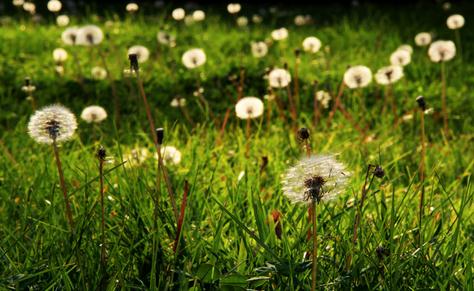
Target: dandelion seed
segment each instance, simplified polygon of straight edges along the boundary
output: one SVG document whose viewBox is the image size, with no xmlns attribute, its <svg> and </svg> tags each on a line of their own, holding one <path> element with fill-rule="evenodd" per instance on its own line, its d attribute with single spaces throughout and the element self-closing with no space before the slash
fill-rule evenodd
<svg viewBox="0 0 474 291">
<path fill-rule="evenodd" d="M 47 4 L 47 8 L 50 12 L 54 12 L 55 13 L 60 11 L 62 7 L 62 3 L 58 0 L 49 0 Z"/>
<path fill-rule="evenodd" d="M 284 195 L 293 203 L 304 203 L 309 204 L 313 202 L 329 201 L 334 199 L 345 191 L 349 175 L 344 164 L 337 161 L 333 155 L 311 155 L 313 156 L 303 158 L 293 167 L 288 170 L 285 174 L 282 182 Z"/>
<path fill-rule="evenodd" d="M 271 87 L 276 88 L 283 88 L 287 86 L 291 81 L 291 76 L 289 72 L 287 70 L 279 68 L 275 68 L 269 73 L 268 78 L 269 83 Z"/>
<path fill-rule="evenodd" d="M 137 3 L 135 3 L 131 2 L 133 3 L 128 3 L 125 8 L 127 12 L 134 13 L 138 11 L 139 9 L 139 7 Z"/>
<path fill-rule="evenodd" d="M 384 85 L 392 84 L 396 82 L 401 79 L 404 75 L 403 72 L 403 68 L 400 66 L 394 65 L 396 66 L 388 66 L 380 68 L 375 75 L 376 82 L 379 84 Z"/>
<path fill-rule="evenodd" d="M 183 65 L 189 69 L 193 69 L 202 65 L 206 62 L 206 56 L 203 50 L 198 48 L 194 48 L 187 51 L 182 55 L 182 61 Z"/>
<path fill-rule="evenodd" d="M 275 41 L 279 41 L 284 40 L 288 38 L 288 31 L 287 29 L 282 27 L 283 28 L 281 28 L 274 30 L 271 32 L 271 36 Z"/>
<path fill-rule="evenodd" d="M 265 56 L 268 52 L 268 47 L 266 43 L 262 41 L 258 41 L 260 42 L 253 42 L 251 43 L 251 47 L 252 55 L 257 58 L 260 58 Z"/>
<path fill-rule="evenodd" d="M 239 12 L 240 12 L 241 8 L 241 5 L 238 3 L 231 3 L 227 5 L 227 11 L 231 14 L 235 14 Z"/>
<path fill-rule="evenodd" d="M 76 44 L 87 46 L 91 46 L 100 44 L 102 41 L 104 37 L 102 30 L 97 26 L 95 25 L 87 25 L 80 28 L 77 34 L 77 37 Z"/>
<path fill-rule="evenodd" d="M 192 15 L 192 19 L 197 22 L 200 22 L 205 20 L 206 15 L 204 11 L 200 10 L 195 10 L 197 11 L 194 11 Z"/>
<path fill-rule="evenodd" d="M 463 16 L 459 14 L 455 14 L 450 16 L 447 18 L 447 25 L 449 29 L 454 30 L 459 29 L 463 27 L 465 23 L 465 20 Z"/>
<path fill-rule="evenodd" d="M 63 27 L 67 26 L 70 22 L 70 20 L 68 16 L 66 15 L 60 15 L 56 17 L 56 22 L 58 26 Z"/>
<path fill-rule="evenodd" d="M 432 41 L 432 37 L 430 33 L 426 32 L 420 32 L 422 33 L 418 33 L 415 37 L 415 41 L 416 45 L 423 47 L 424 46 L 428 46 Z"/>
<path fill-rule="evenodd" d="M 96 66 L 92 68 L 91 71 L 92 78 L 96 80 L 104 80 L 107 76 L 107 72 L 104 68 L 97 66 Z"/>
<path fill-rule="evenodd" d="M 258 98 L 254 97 L 244 97 L 237 102 L 235 109 L 237 117 L 241 119 L 251 119 L 256 118 L 262 115 L 264 110 L 264 105 L 262 101 Z"/>
<path fill-rule="evenodd" d="M 439 40 L 434 42 L 430 45 L 430 46 L 428 50 L 428 54 L 432 62 L 445 62 L 450 60 L 453 59 L 456 54 L 456 48 L 454 42 L 450 41 Z"/>
<path fill-rule="evenodd" d="M 91 106 L 85 107 L 81 114 L 81 118 L 88 123 L 99 123 L 106 119 L 107 118 L 107 114 L 104 108 L 100 106 L 95 105 Z"/>
<path fill-rule="evenodd" d="M 305 38 L 302 44 L 304 49 L 306 52 L 315 53 L 319 51 L 321 47 L 321 42 L 318 38 L 311 36 L 306 38 Z"/>
<path fill-rule="evenodd" d="M 150 53 L 148 49 L 144 46 L 140 45 L 134 45 L 128 49 L 127 55 L 135 54 L 137 56 L 137 60 L 139 63 L 143 63 L 147 61 L 149 58 Z"/>
<path fill-rule="evenodd" d="M 28 133 L 35 141 L 39 143 L 52 144 L 54 141 L 60 143 L 71 139 L 77 127 L 77 122 L 73 113 L 68 109 L 61 105 L 57 104 L 55 105 L 51 105 L 38 110 L 32 115 L 28 124 Z"/>
<path fill-rule="evenodd" d="M 172 18 L 177 21 L 180 21 L 184 19 L 185 17 L 185 10 L 182 8 L 177 8 L 172 11 Z"/>
<path fill-rule="evenodd" d="M 56 63 L 62 63 L 67 60 L 68 56 L 68 55 L 67 51 L 62 48 L 57 48 L 53 50 L 53 58 Z"/>
<path fill-rule="evenodd" d="M 397 50 L 391 54 L 390 59 L 390 63 L 393 65 L 404 66 L 408 65 L 411 61 L 411 53 L 405 50 Z"/>
<path fill-rule="evenodd" d="M 359 66 L 354 66 L 349 68 L 345 73 L 343 79 L 345 84 L 351 89 L 358 88 L 366 87 L 372 80 L 372 74 L 371 70 L 367 67 L 366 66 L 358 65 Z"/>
</svg>

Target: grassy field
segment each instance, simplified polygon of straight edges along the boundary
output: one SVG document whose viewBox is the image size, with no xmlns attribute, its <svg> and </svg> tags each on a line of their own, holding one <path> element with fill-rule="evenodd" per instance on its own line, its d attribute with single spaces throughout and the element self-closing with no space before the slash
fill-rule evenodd
<svg viewBox="0 0 474 291">
<path fill-rule="evenodd" d="M 22 10 L 0 19 L 0 290 L 145 290 L 309 290 L 312 282 L 312 226 L 307 205 L 291 203 L 282 190 L 283 174 L 306 154 L 304 143 L 297 138 L 297 128 L 309 128 L 312 154 L 335 154 L 351 174 L 346 189 L 336 200 L 317 204 L 317 288 L 333 290 L 473 290 L 474 224 L 473 192 L 471 178 L 474 162 L 474 94 L 474 46 L 473 5 L 464 3 L 445 12 L 441 5 L 329 7 L 280 7 L 275 11 L 243 6 L 238 15 L 229 15 L 224 7 L 204 7 L 206 20 L 188 25 L 170 19 L 171 7 L 141 9 L 134 14 L 107 12 L 70 15 L 71 25 L 95 24 L 101 27 L 106 37 L 99 46 L 66 46 L 60 39 L 65 27 L 57 26 L 53 14 L 45 12 L 39 24 Z M 25 76 L 31 78 L 36 109 L 58 102 L 72 110 L 78 118 L 78 127 L 71 141 L 61 144 L 59 150 L 75 226 L 69 226 L 52 146 L 36 143 L 28 134 L 27 125 L 34 110 L 23 88 Z M 329 127 L 326 123 L 348 65 L 366 65 L 374 72 L 390 63 L 389 56 L 402 44 L 413 45 L 412 62 L 404 67 L 404 77 L 392 87 L 398 117 L 389 108 L 383 109 L 388 89 L 373 82 L 365 88 L 343 90 L 342 101 L 362 133 L 338 111 Z M 176 147 L 183 155 L 179 164 L 165 163 L 169 185 L 153 155 L 155 148 L 137 78 L 124 76 L 123 70 L 130 67 L 126 49 L 138 43 L 150 49 L 150 60 L 140 64 L 140 75 L 156 127 L 164 127 L 164 145 Z M 301 53 L 298 69 L 299 97 L 296 101 L 297 119 L 292 121 L 286 88 L 275 90 L 285 109 L 280 117 L 274 102 L 268 119 L 268 82 L 264 77 L 268 68 L 287 66 L 293 78 L 289 88 L 295 98 L 295 52 L 307 36 L 319 37 L 323 46 L 317 54 Z M 413 44 L 416 33 L 430 31 L 435 39 L 455 40 L 458 54 L 444 64 L 430 62 L 426 48 Z M 265 113 L 248 124 L 234 115 L 240 89 L 243 96 L 255 96 L 264 100 Z M 289 39 L 272 42 L 265 58 L 253 58 L 249 42 L 269 39 L 273 29 L 288 27 Z M 181 62 L 181 55 L 190 48 L 203 48 L 207 58 L 205 65 L 189 71 Z M 96 153 L 101 144 L 108 155 L 104 165 L 105 229 L 102 237 L 99 162 Z M 100 124 L 90 124 L 80 119 L 81 110 L 90 105 L 101 105 L 109 117 Z M 329 109 L 319 108 L 321 116 L 315 123 L 314 96 L 316 90 L 327 90 L 333 96 Z M 421 114 L 415 99 L 422 94 L 433 113 L 425 115 L 426 147 L 421 147 Z M 446 18 L 458 12 L 467 18 L 458 40 L 446 24 Z M 449 134 L 443 131 L 441 66 L 445 66 Z M 70 55 L 63 65 L 64 75 L 57 74 L 51 52 L 61 46 Z M 176 36 L 175 48 L 158 44 L 155 34 L 162 29 Z M 110 77 L 98 81 L 92 77 L 91 68 L 104 65 L 103 55 Z M 298 13 L 310 14 L 314 22 L 301 27 L 292 21 Z M 169 104 L 177 95 L 186 98 L 187 106 L 180 109 Z M 426 150 L 424 184 L 419 176 L 422 148 Z M 386 174 L 380 179 L 374 176 L 368 165 L 380 165 Z M 235 24 L 239 15 L 249 16 L 249 24 L 242 28 Z M 200 87 L 209 106 L 207 111 L 194 92 Z M 134 149 L 149 153 L 139 161 L 129 156 Z M 250 17 L 259 12 L 264 22 L 254 25 Z M 420 219 L 420 195 L 424 188 L 423 214 Z M 354 225 L 359 215 L 358 238 L 354 240 Z"/>
</svg>

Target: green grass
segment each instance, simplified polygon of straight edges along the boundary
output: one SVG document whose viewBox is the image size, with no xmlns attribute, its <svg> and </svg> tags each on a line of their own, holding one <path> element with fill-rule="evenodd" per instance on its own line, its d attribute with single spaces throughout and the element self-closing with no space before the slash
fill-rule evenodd
<svg viewBox="0 0 474 291">
<path fill-rule="evenodd" d="M 395 8 L 390 6 L 362 6 L 348 11 L 335 6 L 318 8 L 311 12 L 316 23 L 310 26 L 296 27 L 291 20 L 300 8 L 285 8 L 278 14 L 265 16 L 262 24 L 238 29 L 223 9 L 209 8 L 205 22 L 187 26 L 173 22 L 160 10 L 120 18 L 111 12 L 106 16 L 71 16 L 72 24 L 96 23 L 110 36 L 99 47 L 105 51 L 121 103 L 121 121 L 115 125 L 113 99 L 109 81 L 94 81 L 90 76 L 91 67 L 101 64 L 97 48 L 67 47 L 60 42 L 61 29 L 48 18 L 45 23 L 35 24 L 24 14 L 0 25 L 0 129 L 0 138 L 17 163 L 12 163 L 2 150 L 0 157 L 0 290 L 92 290 L 104 285 L 109 289 L 274 290 L 308 290 L 311 283 L 311 261 L 303 256 L 312 249 L 306 233 L 310 228 L 306 206 L 290 204 L 281 191 L 282 174 L 305 153 L 290 121 L 281 122 L 275 110 L 270 124 L 263 118 L 252 121 L 252 136 L 249 157 L 245 156 L 245 121 L 238 120 L 233 113 L 237 92 L 229 77 L 239 74 L 240 66 L 245 69 L 244 95 L 263 97 L 266 93 L 265 67 L 282 67 L 286 61 L 292 71 L 295 60 L 294 51 L 306 36 L 314 35 L 331 48 L 329 53 L 319 53 L 314 57 L 303 54 L 300 69 L 300 103 L 297 127 L 309 127 L 311 135 L 310 141 L 313 153 L 338 153 L 352 174 L 346 193 L 333 202 L 319 205 L 317 218 L 319 239 L 317 284 L 320 288 L 339 290 L 473 289 L 474 227 L 471 176 L 474 164 L 473 137 L 474 37 L 467 32 L 474 29 L 469 17 L 474 9 L 473 5 L 455 6 L 449 13 L 434 5 Z M 350 112 L 358 119 L 369 124 L 373 141 L 364 142 L 357 131 L 338 113 L 330 129 L 324 123 L 329 110 L 324 111 L 321 124 L 313 124 L 313 82 L 335 94 L 347 65 L 366 65 L 374 71 L 389 63 L 390 53 L 403 43 L 413 44 L 412 63 L 405 68 L 405 77 L 393 87 L 400 114 L 416 111 L 415 97 L 422 94 L 436 113 L 426 116 L 427 145 L 425 195 L 425 214 L 420 230 L 418 222 L 420 140 L 418 115 L 394 128 L 392 114 L 380 114 L 385 90 L 374 83 L 361 90 L 346 90 L 343 99 Z M 183 197 L 185 180 L 191 183 L 178 251 L 172 252 L 177 226 L 165 185 L 160 186 L 156 221 L 152 197 L 156 194 L 156 161 L 152 156 L 138 167 L 129 167 L 124 158 L 133 147 L 143 147 L 154 152 L 144 108 L 134 80 L 129 83 L 121 77 L 123 69 L 128 67 L 127 48 L 136 44 L 146 45 L 152 53 L 149 61 L 141 65 L 141 74 L 156 124 L 165 128 L 165 144 L 177 147 L 184 157 L 179 165 L 167 165 L 179 208 Z M 71 234 L 65 215 L 65 209 L 51 147 L 37 144 L 28 136 L 26 128 L 32 109 L 21 87 L 25 76 L 30 76 L 37 89 L 33 95 L 40 106 L 60 102 L 78 115 L 85 106 L 96 104 L 103 106 L 110 115 L 106 121 L 95 127 L 82 121 L 73 140 L 61 146 L 60 151 L 76 224 L 76 232 Z M 446 63 L 451 136 L 447 139 L 442 132 L 440 65 L 429 62 L 425 48 L 414 47 L 413 38 L 420 31 L 433 31 L 438 39 L 454 39 L 454 33 L 446 28 L 445 18 L 456 11 L 466 16 L 466 25 L 461 31 L 463 56 Z M 97 148 L 99 144 L 104 146 L 111 161 L 105 167 L 106 205 L 107 269 L 100 269 L 100 219 Z M 352 247 L 353 223 L 368 164 L 380 164 L 387 174 L 371 184 L 363 211 L 358 243 Z M 290 35 L 288 40 L 270 47 L 269 54 L 260 61 L 250 55 L 250 41 L 267 39 L 272 29 L 287 25 Z M 78 84 L 71 54 L 65 64 L 65 76 L 55 75 L 51 52 L 57 46 L 78 54 L 85 78 L 83 88 Z M 181 53 L 192 47 L 203 48 L 207 56 L 206 64 L 195 72 L 181 66 Z M 193 95 L 198 74 L 215 118 L 211 118 L 200 111 Z M 177 35 L 177 47 L 172 49 L 157 45 L 156 38 L 161 25 Z M 195 124 L 189 124 L 178 109 L 169 105 L 176 94 L 187 98 L 189 111 Z M 278 240 L 271 214 L 274 209 L 281 212 L 282 237 Z M 233 110 L 220 145 L 216 143 L 226 109 Z M 263 156 L 268 157 L 268 166 L 260 173 Z M 344 266 L 349 255 L 353 258 L 350 268 Z M 105 21 L 112 19 L 113 27 L 104 26 Z"/>
</svg>

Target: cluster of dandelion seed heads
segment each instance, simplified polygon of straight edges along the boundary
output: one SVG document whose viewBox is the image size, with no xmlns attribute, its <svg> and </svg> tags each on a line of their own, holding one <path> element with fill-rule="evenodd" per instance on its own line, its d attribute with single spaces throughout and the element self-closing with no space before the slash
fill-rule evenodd
<svg viewBox="0 0 474 291">
<path fill-rule="evenodd" d="M 69 140 L 73 135 L 77 127 L 77 122 L 73 113 L 68 109 L 61 105 L 57 104 L 48 106 L 36 111 L 31 117 L 28 126 L 28 133 L 36 142 L 40 143 L 51 144 L 55 141 L 59 143 Z"/>
<path fill-rule="evenodd" d="M 290 168 L 285 174 L 282 182 L 284 195 L 293 203 L 306 203 L 326 201 L 332 200 L 345 191 L 348 179 L 350 174 L 346 169 L 345 165 L 337 161 L 333 155 L 314 155 L 302 159 L 293 167 Z"/>
</svg>

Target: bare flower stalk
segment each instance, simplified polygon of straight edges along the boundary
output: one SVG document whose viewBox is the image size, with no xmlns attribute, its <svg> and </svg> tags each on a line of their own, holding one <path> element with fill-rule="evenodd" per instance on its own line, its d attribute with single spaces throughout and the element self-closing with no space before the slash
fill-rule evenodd
<svg viewBox="0 0 474 291">
<path fill-rule="evenodd" d="M 250 135 L 251 127 L 250 118 L 247 118 L 246 121 L 246 151 L 245 155 L 248 159 L 249 156 L 250 144 Z"/>
<path fill-rule="evenodd" d="M 245 71 L 243 67 L 240 70 L 238 90 L 238 97 L 237 101 L 241 99 L 243 96 L 244 87 L 245 75 Z"/>
<path fill-rule="evenodd" d="M 421 153 L 419 171 L 421 187 L 419 205 L 419 243 L 421 246 L 421 233 L 422 221 L 424 214 L 424 202 L 425 190 L 424 186 L 425 180 L 425 164 L 426 148 L 425 125 L 425 116 L 426 104 L 423 97 L 421 96 L 417 98 L 420 111 L 420 131 Z"/>
<path fill-rule="evenodd" d="M 314 81 L 313 86 L 314 91 L 313 102 L 313 118 L 314 126 L 316 127 L 319 123 L 321 116 L 321 112 L 319 104 L 317 97 L 318 81 Z"/>
<path fill-rule="evenodd" d="M 315 291 L 316 289 L 316 282 L 317 276 L 316 278 L 317 272 L 317 222 L 316 215 L 317 217 L 316 206 L 316 200 L 313 200 L 311 204 L 312 210 L 312 217 L 313 237 L 313 241 L 312 262 L 312 280 L 311 291 Z"/>
<path fill-rule="evenodd" d="M 70 202 L 68 196 L 67 189 L 66 185 L 62 168 L 62 164 L 60 159 L 59 152 L 56 140 L 57 139 L 53 138 L 53 142 L 52 144 L 56 163 L 60 182 L 60 185 L 63 193 L 63 197 L 66 205 L 66 215 L 67 219 L 72 231 L 74 232 L 74 223 L 71 209 Z"/>
<path fill-rule="evenodd" d="M 334 102 L 331 112 L 329 114 L 327 121 L 327 127 L 330 127 L 331 125 L 332 119 L 333 119 L 335 114 L 338 109 L 341 102 L 341 98 L 345 87 L 345 83 L 342 81 L 340 86 L 339 89 L 339 90 L 335 99 Z"/>
<path fill-rule="evenodd" d="M 294 87 L 295 105 L 295 106 L 296 111 L 300 104 L 299 87 L 299 74 L 298 76 L 299 65 L 301 61 L 300 55 L 300 51 L 296 49 L 295 53 L 295 57 L 296 57 L 295 61 L 294 70 Z"/>
<path fill-rule="evenodd" d="M 97 152 L 97 157 L 99 161 L 99 183 L 101 211 L 101 254 L 100 256 L 101 260 L 101 264 L 102 270 L 106 270 L 106 248 L 105 225 L 105 217 L 104 194 L 104 176 L 103 169 L 106 156 L 106 150 L 101 146 Z"/>
<path fill-rule="evenodd" d="M 446 77 L 445 62 L 441 62 L 441 72 L 442 92 L 442 97 L 441 95 L 442 101 L 442 109 L 443 117 L 444 133 L 447 138 L 449 134 L 448 115 L 446 101 Z"/>
</svg>

